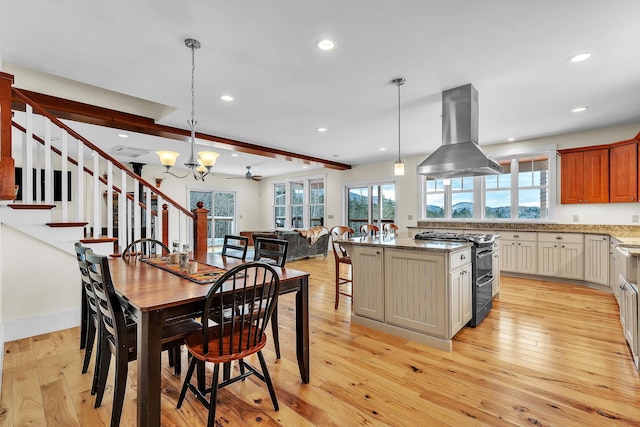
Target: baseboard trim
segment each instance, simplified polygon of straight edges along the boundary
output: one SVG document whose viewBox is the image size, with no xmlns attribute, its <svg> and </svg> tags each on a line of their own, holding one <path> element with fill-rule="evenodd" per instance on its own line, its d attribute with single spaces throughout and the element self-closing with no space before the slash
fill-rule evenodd
<svg viewBox="0 0 640 427">
<path fill-rule="evenodd" d="M 9 321 L 2 324 L 3 330 L 1 340 L 2 343 L 39 335 L 65 329 L 79 326 L 81 313 L 79 308 L 67 311 L 36 316 Z"/>
</svg>

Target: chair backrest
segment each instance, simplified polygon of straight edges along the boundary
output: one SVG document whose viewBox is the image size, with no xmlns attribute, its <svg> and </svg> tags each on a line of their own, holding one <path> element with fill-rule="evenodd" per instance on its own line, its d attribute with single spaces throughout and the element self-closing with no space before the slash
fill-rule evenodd
<svg viewBox="0 0 640 427">
<path fill-rule="evenodd" d="M 383 235 L 386 236 L 396 234 L 399 227 L 396 224 L 392 223 L 384 223 L 383 226 Z"/>
<path fill-rule="evenodd" d="M 345 226 L 335 226 L 331 228 L 330 233 L 333 251 L 336 262 L 340 262 L 340 259 L 347 257 L 348 255 L 347 251 L 340 244 L 337 240 L 347 240 L 354 234 L 354 230 L 352 228 Z"/>
<path fill-rule="evenodd" d="M 210 289 L 204 303 L 203 313 L 209 313 L 208 317 L 213 323 L 203 321 L 203 343 L 206 343 L 203 349 L 205 354 L 211 353 L 220 356 L 233 356 L 227 360 L 234 360 L 241 357 L 243 353 L 258 346 L 263 346 L 266 342 L 265 330 L 276 306 L 280 287 L 280 280 L 273 267 L 261 262 L 247 262 L 233 268 L 217 279 Z"/>
<path fill-rule="evenodd" d="M 122 258 L 127 262 L 131 261 L 135 262 L 142 257 L 148 258 L 151 257 L 155 257 L 158 253 L 162 256 L 167 256 L 170 252 L 169 248 L 162 242 L 158 240 L 150 238 L 143 238 L 131 242 L 125 249 L 122 254 Z"/>
<path fill-rule="evenodd" d="M 112 281 L 107 257 L 95 254 L 90 250 L 86 250 L 86 258 L 89 275 L 91 279 L 101 320 L 102 332 L 106 334 L 106 338 L 110 345 L 114 345 L 114 352 L 124 346 L 124 351 L 128 351 L 127 338 L 127 324 L 122 306 L 120 300 L 115 291 Z"/>
<path fill-rule="evenodd" d="M 360 232 L 362 237 L 370 236 L 373 237 L 377 236 L 379 232 L 379 227 L 375 225 L 371 224 L 365 224 L 360 227 Z"/>
<path fill-rule="evenodd" d="M 257 237 L 254 241 L 254 261 L 261 261 L 281 267 L 285 266 L 288 247 L 288 240 L 261 237 Z"/>
<path fill-rule="evenodd" d="M 84 246 L 79 242 L 75 244 L 75 248 L 76 256 L 81 276 L 81 283 L 85 290 L 88 305 L 91 311 L 97 313 L 97 305 L 96 298 L 91 279 L 89 273 L 86 258 L 86 252 L 90 250 L 89 248 Z"/>
<path fill-rule="evenodd" d="M 244 236 L 226 235 L 225 234 L 224 239 L 223 246 L 221 255 L 235 258 L 245 260 L 248 246 L 249 238 Z"/>
</svg>

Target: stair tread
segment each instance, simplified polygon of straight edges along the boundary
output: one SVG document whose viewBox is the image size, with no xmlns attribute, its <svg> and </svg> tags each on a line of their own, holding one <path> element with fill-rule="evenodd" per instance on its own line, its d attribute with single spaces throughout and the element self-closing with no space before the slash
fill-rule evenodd
<svg viewBox="0 0 640 427">
<path fill-rule="evenodd" d="M 86 226 L 89 222 L 49 222 L 51 223 L 46 223 L 47 226 L 55 228 L 68 227 L 82 227 Z"/>
<path fill-rule="evenodd" d="M 20 210 L 50 210 L 56 207 L 56 205 L 42 204 L 22 204 L 12 203 L 7 205 L 9 207 L 13 209 Z"/>
<path fill-rule="evenodd" d="M 113 242 L 117 241 L 117 238 L 101 237 L 98 238 L 92 238 L 80 239 L 81 244 L 82 243 L 102 243 Z"/>
</svg>

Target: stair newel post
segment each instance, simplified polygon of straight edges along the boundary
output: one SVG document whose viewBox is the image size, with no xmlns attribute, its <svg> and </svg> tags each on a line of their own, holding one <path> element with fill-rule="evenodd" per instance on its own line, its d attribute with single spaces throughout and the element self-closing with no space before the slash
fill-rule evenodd
<svg viewBox="0 0 640 427">
<path fill-rule="evenodd" d="M 0 200 L 14 200 L 16 195 L 15 186 L 15 164 L 12 155 L 12 107 L 12 85 L 14 80 L 14 76 L 0 71 Z"/>
<path fill-rule="evenodd" d="M 168 223 L 169 216 L 168 205 L 169 204 L 166 203 L 162 204 L 161 220 L 162 228 L 162 241 L 165 245 L 169 246 L 169 221 Z"/>
<path fill-rule="evenodd" d="M 203 208 L 204 204 L 201 200 L 197 204 L 197 208 L 192 211 L 195 216 L 194 223 L 194 259 L 198 256 L 206 257 L 208 247 L 207 242 L 208 218 L 208 210 Z"/>
</svg>

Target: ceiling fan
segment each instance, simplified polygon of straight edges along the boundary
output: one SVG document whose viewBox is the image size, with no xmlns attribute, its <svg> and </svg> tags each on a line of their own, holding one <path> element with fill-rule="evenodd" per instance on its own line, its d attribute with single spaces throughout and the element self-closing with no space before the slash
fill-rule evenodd
<svg viewBox="0 0 640 427">
<path fill-rule="evenodd" d="M 263 178 L 259 175 L 253 175 L 251 171 L 251 166 L 246 166 L 247 171 L 244 176 L 244 179 L 248 180 L 259 181 Z M 228 179 L 242 179 L 242 177 L 228 177 L 230 178 L 225 178 Z"/>
</svg>

